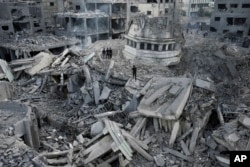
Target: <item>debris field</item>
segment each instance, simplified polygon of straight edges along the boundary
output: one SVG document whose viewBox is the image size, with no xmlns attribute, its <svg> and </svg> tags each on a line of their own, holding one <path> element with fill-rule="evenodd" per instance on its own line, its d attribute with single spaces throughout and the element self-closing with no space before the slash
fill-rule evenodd
<svg viewBox="0 0 250 167">
<path fill-rule="evenodd" d="M 0 167 L 9 166 L 22 166 L 29 167 L 33 166 L 46 167 L 72 166 L 105 167 L 113 166 L 148 167 L 157 166 L 180 167 L 192 167 L 229 166 L 229 155 L 222 153 L 229 150 L 250 150 L 250 66 L 250 50 L 216 41 L 209 38 L 205 39 L 197 34 L 184 34 L 186 42 L 180 63 L 176 65 L 167 67 L 150 64 L 140 64 L 124 58 L 122 52 L 125 43 L 123 39 L 111 40 L 100 40 L 83 49 L 77 46 L 74 42 L 59 53 L 54 53 L 47 49 L 38 50 L 36 55 L 24 57 L 9 62 L 0 58 Z M 113 52 L 112 59 L 103 58 L 101 51 L 104 47 L 112 48 Z M 132 79 L 132 65 L 137 66 L 137 79 Z M 19 50 L 6 43 L 12 50 Z M 37 39 L 33 38 L 35 44 Z"/>
</svg>

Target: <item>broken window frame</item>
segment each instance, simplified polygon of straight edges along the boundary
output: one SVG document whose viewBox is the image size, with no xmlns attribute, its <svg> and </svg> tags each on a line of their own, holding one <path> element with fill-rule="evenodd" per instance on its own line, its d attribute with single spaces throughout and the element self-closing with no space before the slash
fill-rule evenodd
<svg viewBox="0 0 250 167">
<path fill-rule="evenodd" d="M 218 4 L 217 7 L 218 10 L 221 11 L 226 11 L 227 9 L 227 4 Z"/>
<path fill-rule="evenodd" d="M 250 8 L 250 3 L 246 3 L 244 4 L 243 2 L 242 7 L 243 9 Z"/>
<path fill-rule="evenodd" d="M 222 17 L 216 17 L 215 16 L 214 21 L 220 21 L 220 18 Z"/>
<path fill-rule="evenodd" d="M 238 8 L 238 4 L 230 4 L 230 8 Z"/>
</svg>

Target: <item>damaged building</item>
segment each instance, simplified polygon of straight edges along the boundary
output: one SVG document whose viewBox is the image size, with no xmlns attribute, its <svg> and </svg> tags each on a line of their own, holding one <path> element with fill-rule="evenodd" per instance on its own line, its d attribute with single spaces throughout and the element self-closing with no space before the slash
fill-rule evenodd
<svg viewBox="0 0 250 167">
<path fill-rule="evenodd" d="M 183 43 L 184 45 L 184 40 L 181 27 L 179 23 L 179 6 L 176 0 L 170 11 L 163 16 L 153 17 L 143 14 L 139 14 L 132 17 L 131 18 L 125 38 L 127 42 L 123 51 L 124 56 L 129 59 L 133 59 L 135 62 L 138 61 L 142 63 L 153 63 L 160 64 L 166 66 L 173 65 L 179 63 L 181 55 L 181 50 Z"/>
<path fill-rule="evenodd" d="M 97 0 L 93 1 L 73 0 L 72 5 L 73 10 L 68 11 L 67 17 L 65 14 L 55 14 L 56 20 L 56 27 L 61 27 L 67 30 L 67 23 L 71 27 L 73 27 L 71 31 L 76 33 L 81 36 L 85 39 L 89 36 L 93 42 L 100 39 L 117 38 L 125 32 L 126 18 L 127 9 L 126 5 L 126 1 L 103 1 Z M 69 16 L 70 15 L 75 18 L 78 17 L 76 21 L 68 21 L 71 20 Z M 85 31 L 84 27 L 85 25 L 87 30 L 86 33 L 80 31 Z M 79 21 L 83 25 L 77 25 Z M 81 12 L 83 16 L 79 16 Z M 57 20 L 63 20 L 59 21 L 59 25 Z M 58 19 L 64 17 L 64 19 Z"/>
<path fill-rule="evenodd" d="M 33 34 L 36 32 L 40 32 L 45 31 L 44 17 L 43 14 L 42 5 L 33 1 L 22 1 L 20 2 L 0 2 L 0 7 L 1 11 L 0 16 L 0 24 L 1 28 L 0 30 L 0 34 L 13 34 L 20 31 L 25 31 L 28 33 Z"/>
<path fill-rule="evenodd" d="M 236 37 L 245 37 L 250 36 L 250 11 L 249 13 L 250 7 L 250 2 L 247 0 L 240 0 L 236 1 L 232 0 L 216 0 L 214 6 L 214 11 L 211 17 L 210 28 L 210 32 L 215 32 L 219 34 L 224 34 L 231 33 Z"/>
<path fill-rule="evenodd" d="M 99 11 L 92 11 L 88 12 L 84 12 L 76 13 L 71 12 L 63 13 L 59 13 L 55 14 L 55 19 L 56 27 L 55 31 L 58 35 L 62 34 L 66 34 L 69 36 L 76 37 L 82 40 L 85 44 L 89 42 L 91 43 L 102 39 L 107 39 L 110 35 L 108 23 L 109 23 L 109 18 L 107 14 L 103 12 Z M 57 23 L 62 23 L 59 26 L 59 28 Z"/>
</svg>

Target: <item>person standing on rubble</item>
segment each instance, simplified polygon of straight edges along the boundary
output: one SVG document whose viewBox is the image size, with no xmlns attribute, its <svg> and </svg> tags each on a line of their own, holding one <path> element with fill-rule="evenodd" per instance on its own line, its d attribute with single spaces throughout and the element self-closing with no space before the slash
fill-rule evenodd
<svg viewBox="0 0 250 167">
<path fill-rule="evenodd" d="M 102 51 L 102 58 L 104 58 L 106 53 L 105 48 L 103 48 Z"/>
<path fill-rule="evenodd" d="M 134 78 L 136 82 L 136 75 L 137 69 L 134 64 L 132 70 L 133 76 L 133 80 Z"/>
<path fill-rule="evenodd" d="M 107 48 L 107 59 L 110 59 L 110 50 L 111 49 Z"/>
<path fill-rule="evenodd" d="M 110 57 L 108 58 L 112 59 L 112 50 L 110 46 Z"/>
<path fill-rule="evenodd" d="M 109 53 L 109 49 L 107 47 L 105 53 L 105 57 L 107 60 Z"/>
</svg>

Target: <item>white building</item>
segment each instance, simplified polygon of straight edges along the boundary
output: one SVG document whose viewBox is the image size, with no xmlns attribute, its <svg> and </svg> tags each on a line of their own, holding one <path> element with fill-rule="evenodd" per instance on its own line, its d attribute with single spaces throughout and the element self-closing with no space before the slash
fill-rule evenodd
<svg viewBox="0 0 250 167">
<path fill-rule="evenodd" d="M 182 2 L 182 9 L 184 12 L 186 16 L 197 16 L 199 10 L 202 9 L 207 9 L 212 6 L 213 3 L 212 0 L 181 0 Z"/>
</svg>

